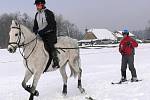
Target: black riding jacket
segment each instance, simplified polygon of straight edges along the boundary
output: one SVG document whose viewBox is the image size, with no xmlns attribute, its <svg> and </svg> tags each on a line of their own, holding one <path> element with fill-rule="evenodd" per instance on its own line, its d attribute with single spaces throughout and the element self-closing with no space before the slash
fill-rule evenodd
<svg viewBox="0 0 150 100">
<path fill-rule="evenodd" d="M 43 34 L 42 39 L 44 40 L 45 39 L 49 39 L 49 42 L 56 43 L 57 41 L 57 33 L 56 35 L 57 31 L 56 33 L 57 29 L 56 24 L 55 17 L 52 11 L 48 10 L 49 9 L 44 9 L 45 16 L 46 22 L 47 20 L 47 25 L 41 30 L 39 30 L 38 22 L 37 18 L 38 14 L 39 13 L 41 12 L 37 12 L 35 16 L 33 30 L 33 31 L 36 35 L 39 31 Z"/>
</svg>

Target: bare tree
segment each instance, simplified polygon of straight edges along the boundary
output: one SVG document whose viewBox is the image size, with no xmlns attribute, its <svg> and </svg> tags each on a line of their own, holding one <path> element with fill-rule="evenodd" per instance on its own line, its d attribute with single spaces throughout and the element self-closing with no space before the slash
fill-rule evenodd
<svg viewBox="0 0 150 100">
<path fill-rule="evenodd" d="M 4 14 L 0 16 L 0 48 L 6 48 L 8 44 L 9 37 L 9 33 L 8 35 L 10 29 L 11 21 L 13 20 L 15 20 L 20 21 L 18 22 L 26 26 L 30 29 L 32 30 L 33 24 L 33 18 L 32 18 L 25 13 L 21 14 L 20 12 L 15 12 L 17 13 Z M 64 20 L 62 15 L 58 15 L 60 16 L 56 16 L 57 28 L 58 36 L 62 35 L 64 36 L 68 36 L 79 40 L 80 39 L 81 39 L 83 35 L 82 34 L 76 25 L 71 23 L 67 20 Z"/>
<path fill-rule="evenodd" d="M 138 38 L 143 40 L 148 39 L 150 39 L 150 21 L 148 21 L 149 26 L 147 27 L 143 30 L 137 30 L 132 32 L 137 36 L 138 36 Z"/>
<path fill-rule="evenodd" d="M 0 47 L 2 48 L 6 48 L 8 44 L 9 36 L 10 27 L 12 19 L 13 20 L 18 20 L 19 22 L 24 24 L 31 29 L 32 25 L 31 22 L 32 24 L 32 19 L 26 14 L 21 15 L 20 12 L 16 12 L 18 13 L 14 13 L 6 14 L 6 13 L 0 16 Z"/>
<path fill-rule="evenodd" d="M 82 34 L 76 25 L 71 23 L 67 20 L 64 20 L 63 16 L 61 15 L 57 16 L 56 15 L 57 27 L 58 36 L 64 35 L 62 36 L 67 36 L 80 40 L 81 39 L 83 35 Z"/>
<path fill-rule="evenodd" d="M 8 43 L 9 36 L 8 35 L 10 25 L 11 21 L 13 18 L 14 17 L 16 16 L 11 17 L 7 14 L 2 14 L 4 15 L 0 16 L 0 47 L 2 48 L 6 47 L 6 46 Z"/>
</svg>

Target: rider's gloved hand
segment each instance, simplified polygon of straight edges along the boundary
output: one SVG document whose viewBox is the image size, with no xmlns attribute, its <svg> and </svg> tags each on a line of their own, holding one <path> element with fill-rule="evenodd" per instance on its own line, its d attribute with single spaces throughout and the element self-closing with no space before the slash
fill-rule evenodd
<svg viewBox="0 0 150 100">
<path fill-rule="evenodd" d="M 40 37 L 43 37 L 44 33 L 41 31 L 38 32 L 38 33 Z"/>
<path fill-rule="evenodd" d="M 38 31 L 34 31 L 32 32 L 36 34 L 34 35 L 37 35 Z"/>
</svg>

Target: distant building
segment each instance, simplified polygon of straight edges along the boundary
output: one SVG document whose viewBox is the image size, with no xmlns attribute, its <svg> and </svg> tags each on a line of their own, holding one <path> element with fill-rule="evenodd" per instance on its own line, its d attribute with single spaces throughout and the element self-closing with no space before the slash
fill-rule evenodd
<svg viewBox="0 0 150 100">
<path fill-rule="evenodd" d="M 85 33 L 83 39 L 79 41 L 78 40 L 79 45 L 91 45 L 89 46 L 104 44 L 112 44 L 120 42 L 121 39 L 123 38 L 122 31 L 120 31 L 112 32 L 106 29 L 85 29 Z M 135 35 L 130 32 L 129 31 L 129 36 L 130 36 L 137 41 L 137 42 L 142 43 L 142 40 L 141 40 L 137 38 L 136 37 Z"/>
<path fill-rule="evenodd" d="M 105 39 L 116 40 L 115 36 L 112 34 L 112 32 L 106 29 L 89 29 L 85 34 L 83 39 L 86 39 L 84 40 L 89 39 L 97 39 L 101 40 Z"/>
<path fill-rule="evenodd" d="M 114 36 L 112 32 L 106 29 L 88 29 L 90 30 L 86 29 L 85 34 L 83 38 L 84 39 L 79 41 L 79 42 L 81 46 L 84 42 L 85 45 L 91 45 L 96 44 L 94 45 L 103 44 L 109 44 L 113 43 L 117 40 L 115 36 Z"/>
</svg>

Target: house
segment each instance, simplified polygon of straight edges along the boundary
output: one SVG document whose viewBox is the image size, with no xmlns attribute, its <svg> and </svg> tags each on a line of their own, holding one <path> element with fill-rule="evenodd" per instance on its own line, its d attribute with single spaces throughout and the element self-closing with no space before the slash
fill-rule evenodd
<svg viewBox="0 0 150 100">
<path fill-rule="evenodd" d="M 106 29 L 86 29 L 85 36 L 84 34 L 83 40 L 80 40 L 79 42 L 81 46 L 83 44 L 88 45 L 92 45 L 95 44 L 93 45 L 104 44 L 109 44 L 113 43 L 117 40 L 115 36 L 114 36 L 112 32 Z"/>
<path fill-rule="evenodd" d="M 116 37 L 118 43 L 119 40 L 120 41 L 123 37 L 123 35 L 119 32 L 117 31 L 112 34 Z"/>
</svg>

